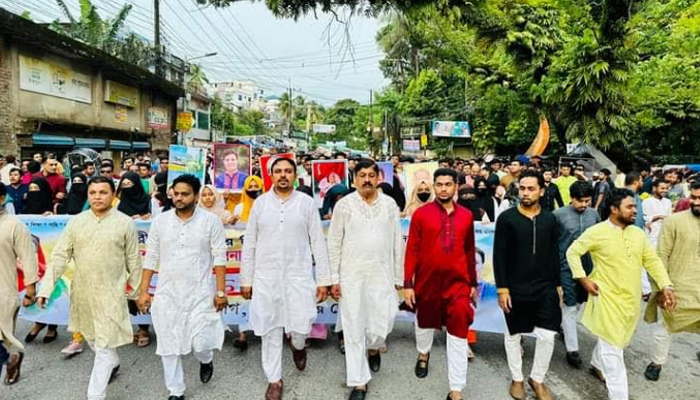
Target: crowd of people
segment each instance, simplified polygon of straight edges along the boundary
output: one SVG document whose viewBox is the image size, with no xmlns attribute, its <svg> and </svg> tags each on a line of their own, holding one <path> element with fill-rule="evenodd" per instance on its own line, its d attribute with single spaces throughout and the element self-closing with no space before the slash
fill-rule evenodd
<svg viewBox="0 0 700 400">
<path fill-rule="evenodd" d="M 630 343 L 646 300 L 645 320 L 654 324 L 654 347 L 644 377 L 656 382 L 668 357 L 672 332 L 700 332 L 700 180 L 688 171 L 641 167 L 614 176 L 610 170 L 588 171 L 583 164 L 550 163 L 540 158 L 441 160 L 433 174 L 414 183 L 411 193 L 405 193 L 404 165 L 423 161 L 392 155 L 393 177 L 382 176 L 377 161 L 338 153 L 331 158 L 348 160 L 349 187 L 338 181 L 327 188 L 320 209 L 310 188 L 313 161 L 331 157 L 325 155 L 299 154 L 293 159 L 272 157 L 269 168 L 273 188 L 264 191 L 258 151 L 254 152 L 252 175 L 228 179 L 238 190 L 218 189 L 209 158 L 204 183 L 191 175 L 181 175 L 168 187 L 168 154 L 125 156 L 118 173 L 111 159 L 64 167 L 53 154 L 39 155 L 16 166 L 16 158 L 8 156 L 0 170 L 0 257 L 6 270 L 0 276 L 0 337 L 6 384 L 19 380 L 24 345 L 14 337 L 18 264 L 26 291 L 22 304 L 45 306 L 69 261 L 74 260 L 70 321 L 73 339 L 63 351 L 68 356 L 82 352 L 85 342 L 95 351 L 95 361 L 87 393 L 88 400 L 105 398 L 108 383 L 117 376 L 120 365 L 116 348 L 132 342 L 143 348 L 152 342 L 148 324 L 133 332 L 129 315 L 150 312 L 170 400 L 184 399 L 185 389 L 181 357 L 192 353 L 200 364 L 200 380 L 206 384 L 213 376 L 213 351 L 222 349 L 225 327 L 220 313 L 228 306 L 225 290 L 226 252 L 224 224 L 246 223 L 239 288 L 243 297 L 250 300 L 249 322 L 240 328 L 234 347 L 247 349 L 246 330 L 262 338 L 262 365 L 268 384 L 265 400 L 283 398 L 282 361 L 285 335 L 289 340 L 296 369 L 306 369 L 308 339 L 315 329 L 316 305 L 330 297 L 339 302 L 337 329 L 346 362 L 346 378 L 351 400 L 366 399 L 372 374 L 380 371 L 382 354 L 399 309 L 415 312 L 416 377 L 428 376 L 434 330 L 447 330 L 448 399 L 459 400 L 466 385 L 474 309 L 479 298 L 474 223 L 495 224 L 493 266 L 499 304 L 506 321 L 504 344 L 511 376 L 510 397 L 525 400 L 527 391 L 522 366 L 521 334 L 534 333 L 537 346 L 528 385 L 538 400 L 553 398 L 545 382 L 557 334 L 563 335 L 568 365 L 583 368 L 577 333 L 578 320 L 598 339 L 590 361 L 590 373 L 605 383 L 610 400 L 630 400 L 623 351 Z M 43 277 L 38 276 L 36 253 L 27 228 L 11 214 L 74 214 L 55 247 Z M 141 263 L 134 221 L 151 220 L 145 262 Z M 24 342 L 33 342 L 46 325 L 34 324 Z M 408 240 L 405 244 L 400 218 L 411 218 Z M 43 342 L 56 341 L 56 326 L 49 326 Z M 147 292 L 155 272 L 160 279 L 154 296 Z M 331 220 L 326 238 L 321 220 Z"/>
</svg>

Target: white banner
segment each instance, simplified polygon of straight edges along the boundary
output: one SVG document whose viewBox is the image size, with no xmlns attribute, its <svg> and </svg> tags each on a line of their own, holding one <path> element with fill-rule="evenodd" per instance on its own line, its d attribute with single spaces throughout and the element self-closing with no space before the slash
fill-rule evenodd
<svg viewBox="0 0 700 400">
<path fill-rule="evenodd" d="M 20 55 L 19 60 L 20 89 L 90 104 L 92 101 L 92 76 L 74 71 L 68 66 L 31 57 Z"/>
<path fill-rule="evenodd" d="M 316 133 L 335 133 L 336 131 L 336 125 L 317 124 L 313 124 L 313 132 Z"/>
</svg>

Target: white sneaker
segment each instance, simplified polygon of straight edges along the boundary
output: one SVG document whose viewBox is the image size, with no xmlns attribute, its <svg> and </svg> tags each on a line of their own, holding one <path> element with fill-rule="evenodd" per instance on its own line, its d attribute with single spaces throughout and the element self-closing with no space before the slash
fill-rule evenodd
<svg viewBox="0 0 700 400">
<path fill-rule="evenodd" d="M 82 342 L 71 341 L 68 346 L 61 350 L 61 353 L 70 356 L 75 355 L 82 352 L 83 351 L 83 347 Z"/>
<path fill-rule="evenodd" d="M 468 350 L 468 358 L 469 360 L 473 360 L 475 357 L 475 355 L 471 349 L 470 347 Z"/>
</svg>

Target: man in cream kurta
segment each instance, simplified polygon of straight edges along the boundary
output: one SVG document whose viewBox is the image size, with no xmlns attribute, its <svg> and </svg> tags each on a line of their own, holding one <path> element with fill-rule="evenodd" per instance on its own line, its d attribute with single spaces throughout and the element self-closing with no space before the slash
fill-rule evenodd
<svg viewBox="0 0 700 400">
<path fill-rule="evenodd" d="M 636 328 L 640 314 L 641 282 L 640 277 L 642 265 L 661 288 L 665 288 L 663 293 L 665 306 L 673 308 L 675 301 L 671 282 L 661 261 L 643 231 L 634 225 L 637 211 L 633 192 L 627 189 L 613 189 L 606 205 L 610 211 L 610 219 L 587 229 L 567 250 L 567 259 L 574 278 L 578 280 L 590 296 L 584 310 L 582 324 L 598 337 L 598 342 L 593 352 L 592 365 L 597 375 L 605 380 L 610 400 L 629 400 L 626 368 L 624 363 L 623 349 L 628 346 Z M 580 258 L 586 253 L 590 253 L 595 268 L 587 278 Z"/>
<path fill-rule="evenodd" d="M 152 223 L 150 228 L 139 303 L 142 308 L 150 300 L 146 291 L 154 271 L 158 271 L 158 281 L 151 310 L 152 320 L 158 339 L 156 352 L 162 359 L 164 374 L 170 398 L 174 400 L 184 398 L 185 387 L 181 356 L 192 353 L 200 363 L 200 379 L 204 384 L 210 380 L 213 372 L 213 349 L 221 350 L 226 328 L 215 304 L 221 301 L 220 309 L 226 306 L 225 281 L 226 255 L 225 231 L 221 221 L 216 215 L 195 207 L 200 187 L 200 181 L 191 175 L 183 175 L 175 180 L 173 186 L 173 200 L 175 208 L 158 216 Z M 212 272 L 216 268 L 219 282 L 215 282 Z"/>
<path fill-rule="evenodd" d="M 16 316 L 20 305 L 18 299 L 18 281 L 16 265 L 16 261 L 20 259 L 24 277 L 24 283 L 27 287 L 25 303 L 34 299 L 35 291 L 35 284 L 38 280 L 37 259 L 35 248 L 29 231 L 25 225 L 13 215 L 9 215 L 5 210 L 3 204 L 7 194 L 4 185 L 0 182 L 0 369 L 14 348 L 20 352 L 24 349 L 22 344 L 14 335 Z M 22 354 L 12 354 L 12 360 L 8 365 L 6 378 L 8 383 L 13 383 L 17 381 L 11 376 L 18 365 L 21 365 Z"/>
<path fill-rule="evenodd" d="M 73 279 L 70 290 L 70 316 L 68 330 L 72 332 L 80 332 L 95 352 L 95 360 L 88 389 L 88 400 L 101 400 L 106 398 L 106 389 L 109 381 L 120 365 L 116 348 L 133 342 L 133 332 L 127 305 L 127 285 L 133 289 L 130 297 L 136 298 L 141 276 L 141 260 L 135 223 L 132 219 L 111 207 L 114 191 L 114 183 L 107 178 L 97 177 L 90 181 L 88 188 L 88 197 L 91 209 L 73 217 L 64 229 L 55 246 L 38 294 L 39 302 L 42 307 L 50 297 L 57 282 L 66 270 L 69 260 L 74 259 Z"/>
<path fill-rule="evenodd" d="M 403 285 L 403 262 L 404 246 L 398 207 L 393 199 L 377 191 L 378 167 L 373 161 L 361 160 L 356 165 L 355 185 L 357 191 L 340 200 L 334 210 L 328 235 L 328 245 L 333 285 L 330 295 L 339 300 L 341 322 L 344 330 L 347 385 L 353 389 L 350 399 L 363 399 L 367 392 L 367 384 L 371 378 L 370 368 L 375 372 L 380 369 L 380 351 L 388 334 L 392 331 L 399 301 L 396 291 Z M 367 357 L 367 349 L 369 349 L 369 363 Z"/>
<path fill-rule="evenodd" d="M 316 302 L 325 300 L 331 281 L 326 245 L 318 211 L 312 198 L 292 188 L 296 177 L 296 166 L 292 160 L 279 158 L 271 161 L 273 190 L 262 195 L 255 201 L 248 221 L 244 238 L 240 283 L 243 296 L 252 299 L 249 309 L 249 322 L 256 335 L 262 337 L 262 358 L 263 368 L 269 383 L 266 398 L 276 400 L 282 397 L 282 358 L 283 332 L 290 334 L 295 365 L 300 370 L 305 369 L 306 360 L 305 341 L 317 316 Z M 315 261 L 315 282 L 313 260 Z"/>
<path fill-rule="evenodd" d="M 691 209 L 680 213 L 674 214 L 665 220 L 658 240 L 658 253 L 674 285 L 678 306 L 672 313 L 663 310 L 661 322 L 654 327 L 654 349 L 652 355 L 652 361 L 645 373 L 646 378 L 653 381 L 658 380 L 663 365 L 667 362 L 671 339 L 671 333 L 686 332 L 700 334 L 700 253 L 697 248 L 700 241 L 700 183 L 695 182 L 690 189 L 690 197 Z M 658 321 L 658 305 L 656 300 L 660 298 L 659 287 L 652 282 L 654 291 L 648 303 L 644 319 L 651 324 Z"/>
</svg>

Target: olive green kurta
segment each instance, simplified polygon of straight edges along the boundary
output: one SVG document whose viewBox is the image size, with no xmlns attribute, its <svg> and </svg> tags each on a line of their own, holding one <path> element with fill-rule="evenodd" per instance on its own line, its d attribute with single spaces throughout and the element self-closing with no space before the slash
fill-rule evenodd
<svg viewBox="0 0 700 400">
<path fill-rule="evenodd" d="M 16 261 L 20 259 L 24 277 L 25 286 L 38 282 L 38 271 L 36 250 L 27 227 L 15 216 L 7 214 L 2 206 L 0 206 L 0 337 L 5 343 L 8 348 L 14 347 L 23 350 L 23 346 L 13 333 L 16 313 L 20 305 L 18 298 L 18 279 L 16 265 Z"/>
<path fill-rule="evenodd" d="M 132 219 L 113 209 L 100 220 L 90 209 L 71 219 L 55 246 L 39 291 L 39 296 L 49 298 L 57 281 L 65 271 L 68 263 L 72 257 L 75 262 L 73 278 L 70 294 L 70 316 L 68 330 L 81 333 L 91 345 L 97 348 L 114 348 L 133 342 L 133 333 L 127 303 L 127 284 L 134 289 L 132 296 L 137 296 L 141 275 L 141 264 L 136 227 Z"/>
<path fill-rule="evenodd" d="M 700 333 L 700 217 L 695 217 L 690 210 L 671 215 L 663 224 L 658 241 L 658 253 L 674 285 L 677 302 L 677 307 L 670 313 L 662 309 L 664 319 L 669 332 L 683 332 Z M 658 288 L 652 280 L 654 291 L 646 309 L 645 320 L 651 323 L 656 322 L 658 318 L 658 309 L 655 298 L 659 293 Z"/>
</svg>

